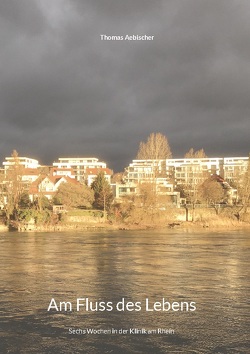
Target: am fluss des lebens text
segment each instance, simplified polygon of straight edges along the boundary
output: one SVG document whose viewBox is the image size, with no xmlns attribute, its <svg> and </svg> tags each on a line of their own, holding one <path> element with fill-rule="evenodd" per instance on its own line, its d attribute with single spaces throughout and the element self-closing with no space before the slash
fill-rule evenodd
<svg viewBox="0 0 250 354">
<path fill-rule="evenodd" d="M 58 301 L 54 298 L 51 299 L 47 309 L 47 311 L 65 312 L 69 311 L 86 312 L 102 312 L 106 311 L 109 312 L 114 311 L 122 312 L 126 311 L 131 312 L 135 311 L 136 312 L 143 310 L 147 312 L 172 312 L 191 312 L 196 311 L 196 303 L 193 301 L 175 301 L 171 302 L 164 298 L 154 301 L 146 297 L 143 301 L 129 301 L 124 298 L 117 302 L 109 301 L 94 301 L 87 297 L 85 298 L 77 298 L 74 302 L 70 301 Z"/>
</svg>

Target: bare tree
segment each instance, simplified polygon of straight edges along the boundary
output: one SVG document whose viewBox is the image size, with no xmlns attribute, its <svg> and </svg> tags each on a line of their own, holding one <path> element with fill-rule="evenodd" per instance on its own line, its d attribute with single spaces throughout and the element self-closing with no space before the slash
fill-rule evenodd
<svg viewBox="0 0 250 354">
<path fill-rule="evenodd" d="M 139 148 L 136 159 L 141 160 L 149 160 L 148 163 L 149 170 L 148 175 L 144 183 L 140 185 L 140 196 L 139 200 L 144 210 L 144 214 L 150 215 L 151 219 L 154 217 L 154 214 L 158 208 L 159 195 L 158 187 L 159 179 L 165 179 L 170 177 L 167 175 L 166 164 L 166 159 L 173 157 L 171 151 L 167 138 L 161 133 L 151 133 L 148 138 L 146 142 L 140 142 Z"/>
<path fill-rule="evenodd" d="M 196 220 L 195 219 L 195 208 L 197 203 L 198 205 L 199 201 L 199 191 L 200 187 L 209 176 L 208 172 L 205 172 L 201 170 L 195 166 L 192 166 L 192 172 L 189 173 L 190 177 L 189 178 L 189 182 L 184 185 L 185 191 L 187 195 L 187 200 L 192 207 L 192 221 Z"/>
<path fill-rule="evenodd" d="M 182 186 L 186 196 L 188 204 L 191 204 L 192 208 L 192 222 L 195 218 L 195 207 L 199 200 L 199 190 L 201 186 L 205 181 L 205 180 L 209 178 L 209 173 L 203 170 L 199 163 L 194 162 L 188 165 L 187 170 L 187 178 L 186 182 L 184 182 Z M 204 150 L 202 149 L 195 151 L 192 147 L 184 156 L 184 158 L 194 159 L 205 158 L 207 157 Z M 186 207 L 186 217 L 188 221 L 188 216 L 189 212 L 188 207 Z"/>
<path fill-rule="evenodd" d="M 8 168 L 5 173 L 4 180 L 2 183 L 2 194 L 4 198 L 4 208 L 6 217 L 8 223 L 12 214 L 15 219 L 18 208 L 18 205 L 22 194 L 24 190 L 24 183 L 22 182 L 22 178 L 24 169 L 20 162 L 17 151 L 13 150 L 12 154 L 13 162 Z"/>
<path fill-rule="evenodd" d="M 154 218 L 157 211 L 157 206 L 158 196 L 155 190 L 155 185 L 152 183 L 140 183 L 138 193 L 135 197 L 133 201 L 134 208 L 133 209 L 133 216 L 137 222 L 141 223 L 142 222 L 154 222 Z"/>
<path fill-rule="evenodd" d="M 111 178 L 111 183 L 123 183 L 124 172 L 123 174 L 123 172 L 120 172 L 113 174 Z"/>
<path fill-rule="evenodd" d="M 139 148 L 136 159 L 144 160 L 147 159 L 155 160 L 162 159 L 167 159 L 172 157 L 172 155 L 170 147 L 167 138 L 163 134 L 159 133 L 151 133 L 148 138 L 146 142 L 140 142 Z"/>
<path fill-rule="evenodd" d="M 215 180 L 214 180 L 210 178 L 203 182 L 199 187 L 198 192 L 199 198 L 201 201 L 205 201 L 208 205 L 212 205 L 214 208 L 217 215 L 219 212 L 219 207 L 218 203 L 222 201 L 225 194 L 224 190 L 221 184 Z"/>
<path fill-rule="evenodd" d="M 86 207 L 90 207 L 92 204 L 94 200 L 94 195 L 93 190 L 85 185 L 77 184 L 69 183 L 71 182 L 65 182 L 67 183 L 63 183 L 59 186 L 58 190 L 55 195 L 54 200 L 60 203 L 65 205 L 70 208 L 75 207 L 79 207 L 83 206 Z"/>
<path fill-rule="evenodd" d="M 235 214 L 235 215 L 239 221 L 240 220 L 242 215 L 247 214 L 248 208 L 250 204 L 250 152 L 249 154 L 248 165 L 247 170 L 244 175 L 242 179 L 242 182 L 238 183 L 237 187 L 238 193 L 238 199 L 240 203 L 240 205 L 235 207 L 237 210 Z"/>
<path fill-rule="evenodd" d="M 204 149 L 203 148 L 199 150 L 195 151 L 192 147 L 184 156 L 184 158 L 205 158 L 208 156 L 205 153 Z"/>
</svg>

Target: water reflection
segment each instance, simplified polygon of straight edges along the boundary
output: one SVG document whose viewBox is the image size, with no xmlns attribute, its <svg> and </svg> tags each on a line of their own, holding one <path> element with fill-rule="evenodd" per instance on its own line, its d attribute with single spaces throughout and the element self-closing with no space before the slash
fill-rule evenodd
<svg viewBox="0 0 250 354">
<path fill-rule="evenodd" d="M 248 270 L 249 240 L 249 232 L 210 233 L 206 232 L 180 232 L 172 230 L 165 232 L 139 231 L 135 233 L 126 231 L 93 233 L 22 233 L 0 234 L 1 284 L 0 312 L 2 320 L 1 352 L 15 352 L 19 347 L 22 353 L 182 353 L 246 353 L 248 346 L 247 307 L 249 276 Z M 78 297 L 86 297 L 94 301 L 111 301 L 115 303 L 123 298 L 127 301 L 140 301 L 144 304 L 146 298 L 153 302 L 165 300 L 170 301 L 194 301 L 198 304 L 196 312 L 146 312 L 144 307 L 139 311 L 88 312 L 84 311 L 63 312 L 47 311 L 50 300 L 75 302 Z M 67 329 L 72 328 L 145 328 L 149 329 L 172 328 L 176 331 L 174 335 L 102 335 L 70 336 Z"/>
</svg>

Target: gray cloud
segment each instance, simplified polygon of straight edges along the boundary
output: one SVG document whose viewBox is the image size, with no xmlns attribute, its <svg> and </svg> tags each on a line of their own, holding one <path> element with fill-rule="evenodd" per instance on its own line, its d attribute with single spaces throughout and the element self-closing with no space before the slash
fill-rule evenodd
<svg viewBox="0 0 250 354">
<path fill-rule="evenodd" d="M 93 156 L 106 160 L 112 169 L 121 170 L 135 157 L 139 143 L 152 132 L 160 131 L 168 137 L 174 156 L 181 157 L 190 147 L 203 148 L 211 156 L 245 156 L 249 153 L 250 103 L 250 71 L 249 67 L 250 51 L 249 35 L 250 31 L 249 15 L 250 5 L 248 1 L 219 0 L 129 1 L 105 0 L 99 1 L 61 0 L 25 1 L 5 0 L 0 3 L 0 143 L 2 160 L 16 148 L 20 154 L 37 158 L 43 163 L 51 163 L 60 156 L 72 155 Z M 114 35 L 141 34 L 155 35 L 153 42 L 101 41 L 100 34 Z"/>
</svg>

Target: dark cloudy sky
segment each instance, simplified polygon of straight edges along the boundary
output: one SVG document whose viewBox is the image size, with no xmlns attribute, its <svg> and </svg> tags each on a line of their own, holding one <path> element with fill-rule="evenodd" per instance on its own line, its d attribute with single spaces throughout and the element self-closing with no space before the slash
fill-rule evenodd
<svg viewBox="0 0 250 354">
<path fill-rule="evenodd" d="M 0 0 L 0 157 L 1 161 L 15 149 L 23 156 L 37 158 L 42 164 L 50 164 L 59 157 L 74 156 L 94 156 L 106 161 L 116 172 L 127 166 L 135 157 L 140 140 L 145 140 L 151 132 L 162 132 L 168 138 L 174 157 L 182 157 L 189 148 L 204 148 L 208 156 L 247 156 L 249 151 L 250 109 L 250 0 L 63 0 Z M 100 34 L 112 35 L 141 34 L 154 35 L 154 40 L 141 42 L 115 41 L 100 41 Z"/>
</svg>

